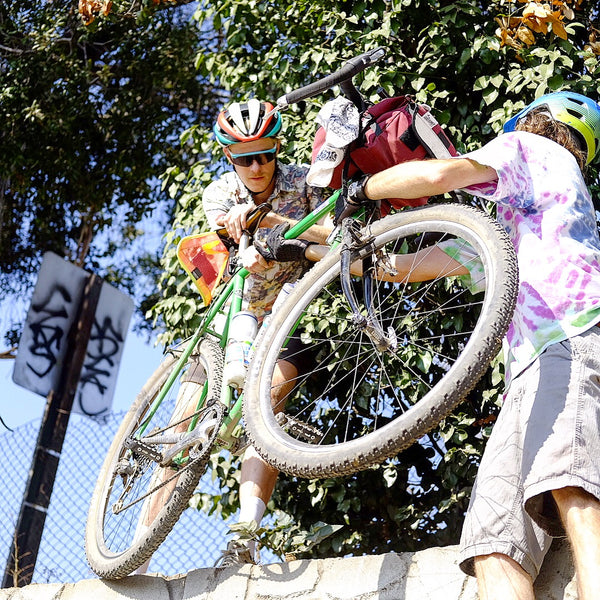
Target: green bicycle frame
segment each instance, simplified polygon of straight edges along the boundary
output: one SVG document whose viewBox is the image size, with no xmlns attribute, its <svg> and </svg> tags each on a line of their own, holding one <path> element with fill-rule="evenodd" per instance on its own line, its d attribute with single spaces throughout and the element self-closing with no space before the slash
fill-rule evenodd
<svg viewBox="0 0 600 600">
<path fill-rule="evenodd" d="M 146 418 L 138 430 L 136 437 L 141 437 L 158 409 L 189 359 L 202 337 L 208 333 L 219 339 L 219 343 L 222 348 L 226 347 L 229 334 L 229 326 L 233 317 L 241 310 L 245 281 L 250 272 L 246 268 L 239 268 L 222 290 L 211 303 L 200 325 L 188 342 L 171 373 L 154 401 Z M 220 400 L 228 410 L 216 440 L 216 444 L 219 448 L 231 450 L 236 445 L 236 440 L 232 434 L 242 417 L 243 394 L 239 395 L 235 403 L 230 407 L 234 390 L 229 386 L 224 386 Z M 341 190 L 338 190 L 284 234 L 286 239 L 296 238 L 306 231 L 324 217 L 333 211 Z M 209 328 L 219 313 L 223 313 L 223 306 L 231 299 L 222 335 Z M 196 411 L 200 410 L 206 400 L 206 390 L 202 391 L 197 402 Z M 191 419 L 188 431 L 192 430 L 196 425 L 198 417 Z"/>
</svg>

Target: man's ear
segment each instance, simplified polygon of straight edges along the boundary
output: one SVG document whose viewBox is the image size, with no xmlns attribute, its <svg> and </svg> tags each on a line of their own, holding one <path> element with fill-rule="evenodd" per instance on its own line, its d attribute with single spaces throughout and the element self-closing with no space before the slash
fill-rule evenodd
<svg viewBox="0 0 600 600">
<path fill-rule="evenodd" d="M 228 147 L 224 147 L 223 150 L 225 156 L 227 160 L 230 164 L 233 164 L 231 160 L 230 151 Z"/>
</svg>

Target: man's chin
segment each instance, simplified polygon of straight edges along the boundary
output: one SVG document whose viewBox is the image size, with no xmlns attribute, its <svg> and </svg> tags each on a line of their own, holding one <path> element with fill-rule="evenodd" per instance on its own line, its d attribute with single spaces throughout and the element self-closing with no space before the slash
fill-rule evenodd
<svg viewBox="0 0 600 600">
<path fill-rule="evenodd" d="M 266 191 L 266 190 L 269 186 L 269 183 L 265 182 L 260 184 L 246 185 L 246 186 L 249 191 L 254 194 L 260 194 Z"/>
<path fill-rule="evenodd" d="M 259 181 L 254 181 L 247 184 L 248 189 L 254 193 L 258 193 L 262 191 L 266 187 L 268 186 L 268 182 L 265 180 L 261 180 Z"/>
</svg>

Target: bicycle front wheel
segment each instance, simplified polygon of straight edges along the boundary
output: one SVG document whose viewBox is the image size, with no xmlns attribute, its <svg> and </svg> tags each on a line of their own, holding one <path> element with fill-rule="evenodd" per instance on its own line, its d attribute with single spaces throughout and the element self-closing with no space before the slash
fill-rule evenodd
<svg viewBox="0 0 600 600">
<path fill-rule="evenodd" d="M 177 354 L 167 356 L 139 394 L 124 419 L 110 447 L 100 472 L 90 505 L 86 529 L 86 554 L 92 570 L 102 578 L 117 579 L 126 576 L 144 563 L 164 540 L 186 507 L 206 466 L 211 446 L 222 419 L 221 404 L 215 401 L 219 398 L 223 364 L 222 351 L 216 342 L 207 338 L 201 340 L 179 373 L 174 373 L 177 363 Z M 165 396 L 157 408 L 154 403 L 159 395 Z M 183 438 L 191 430 L 193 436 L 202 429 L 195 437 Z M 205 408 L 198 409 L 199 401 Z"/>
<path fill-rule="evenodd" d="M 376 270 L 371 293 L 366 292 L 360 274 L 351 276 L 359 314 L 375 320 L 383 337 L 369 333 L 351 311 L 340 281 L 340 251 L 334 252 L 315 265 L 301 280 L 273 318 L 257 350 L 245 390 L 244 415 L 248 434 L 259 453 L 272 465 L 288 473 L 306 477 L 345 476 L 396 455 L 440 422 L 476 384 L 498 351 L 513 314 L 518 287 L 516 258 L 511 241 L 497 222 L 478 209 L 461 205 L 435 205 L 390 215 L 365 229 L 373 238 L 362 252 L 354 251 L 352 272 L 362 272 L 365 264 L 357 268 L 361 256 L 371 260 Z M 284 358 L 298 365 L 300 373 L 291 381 L 283 380 L 284 369 L 277 368 L 281 350 L 287 348 Z M 434 274 L 422 273 L 426 257 L 438 256 Z M 395 266 L 409 264 L 408 277 Z M 301 354 L 290 356 L 291 348 Z"/>
</svg>

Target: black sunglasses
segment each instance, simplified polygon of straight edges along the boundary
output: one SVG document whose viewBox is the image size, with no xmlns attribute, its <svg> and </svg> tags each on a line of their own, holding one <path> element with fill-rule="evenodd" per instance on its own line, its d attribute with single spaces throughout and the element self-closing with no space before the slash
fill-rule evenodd
<svg viewBox="0 0 600 600">
<path fill-rule="evenodd" d="M 230 156 L 231 162 L 235 165 L 245 167 L 250 167 L 255 160 L 261 166 L 272 162 L 276 157 L 277 146 L 273 147 L 273 148 L 256 153 L 249 153 L 235 154 L 230 152 Z"/>
</svg>

